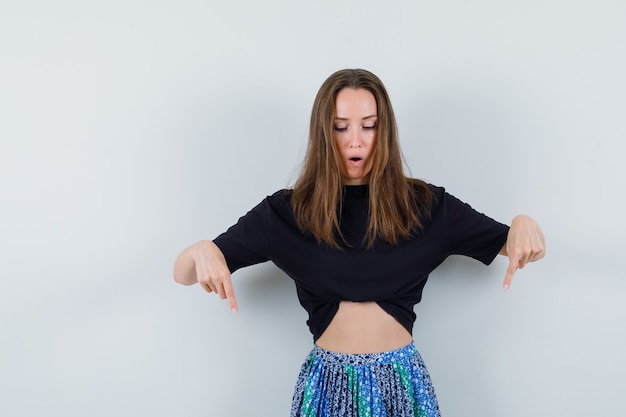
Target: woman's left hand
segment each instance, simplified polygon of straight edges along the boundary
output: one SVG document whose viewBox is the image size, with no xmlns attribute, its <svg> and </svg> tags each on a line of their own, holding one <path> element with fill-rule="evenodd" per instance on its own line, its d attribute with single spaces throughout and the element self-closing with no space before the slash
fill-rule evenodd
<svg viewBox="0 0 626 417">
<path fill-rule="evenodd" d="M 533 262 L 539 260 L 545 256 L 545 239 L 541 230 L 536 221 L 528 216 L 520 215 L 515 217 L 512 221 L 505 245 L 501 249 L 500 253 L 509 257 L 509 265 L 507 269 L 503 285 L 505 290 L 509 288 L 516 270 L 522 268 L 529 262 Z"/>
</svg>

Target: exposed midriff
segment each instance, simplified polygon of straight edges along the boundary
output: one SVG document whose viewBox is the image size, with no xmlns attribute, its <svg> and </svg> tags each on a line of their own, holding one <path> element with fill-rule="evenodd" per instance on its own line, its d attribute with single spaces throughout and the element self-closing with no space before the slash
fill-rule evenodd
<svg viewBox="0 0 626 417">
<path fill-rule="evenodd" d="M 341 301 L 337 312 L 323 334 L 317 339 L 316 344 L 323 349 L 334 352 L 355 354 L 384 352 L 400 348 L 412 342 L 412 336 L 399 322 L 386 312 L 375 302 L 357 302 Z"/>
</svg>

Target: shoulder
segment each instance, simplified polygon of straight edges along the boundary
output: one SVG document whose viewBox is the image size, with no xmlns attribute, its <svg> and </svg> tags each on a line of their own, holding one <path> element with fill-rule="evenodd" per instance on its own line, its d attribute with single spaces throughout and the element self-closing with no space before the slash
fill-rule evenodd
<svg viewBox="0 0 626 417">
<path fill-rule="evenodd" d="M 425 218 L 433 216 L 448 216 L 454 213 L 458 213 L 463 211 L 467 208 L 471 208 L 469 205 L 448 192 L 448 190 L 443 186 L 430 183 L 420 180 L 411 179 L 411 183 L 413 184 L 414 194 L 419 207 L 422 211 L 422 215 L 426 215 Z"/>
<path fill-rule="evenodd" d="M 262 200 L 252 211 L 255 211 L 260 214 L 265 218 L 269 220 L 270 219 L 278 217 L 283 218 L 289 218 L 293 217 L 293 212 L 291 206 L 291 200 L 292 190 L 288 189 L 281 189 L 269 195 Z"/>
<path fill-rule="evenodd" d="M 428 183 L 427 185 L 431 193 L 435 199 L 436 200 L 440 200 L 447 194 L 446 189 L 442 186 L 432 184 Z"/>
<path fill-rule="evenodd" d="M 447 194 L 445 188 L 425 181 L 420 179 L 412 178 L 406 178 L 409 184 L 415 198 L 419 202 L 433 208 L 439 205 L 445 198 Z"/>
<path fill-rule="evenodd" d="M 412 189 L 417 191 L 422 190 L 427 190 L 431 192 L 434 196 L 442 194 L 445 190 L 444 187 L 439 186 L 428 182 L 424 180 L 416 178 L 406 177 L 406 180 Z"/>
<path fill-rule="evenodd" d="M 271 205 L 281 207 L 286 206 L 290 207 L 291 198 L 293 190 L 289 189 L 280 189 L 272 194 L 267 196 L 264 201 L 265 201 Z"/>
<path fill-rule="evenodd" d="M 466 205 L 467 204 L 457 198 L 453 195 L 449 193 L 447 189 L 443 186 L 431 184 L 429 182 L 428 187 L 433 197 L 431 206 L 433 210 L 438 210 L 442 209 L 447 211 L 452 208 L 462 205 Z"/>
</svg>

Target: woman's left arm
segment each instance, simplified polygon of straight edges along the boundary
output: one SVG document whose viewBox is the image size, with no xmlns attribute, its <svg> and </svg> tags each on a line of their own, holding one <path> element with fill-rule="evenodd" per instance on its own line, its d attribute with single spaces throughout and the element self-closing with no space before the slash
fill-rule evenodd
<svg viewBox="0 0 626 417">
<path fill-rule="evenodd" d="M 509 288 L 516 270 L 522 268 L 529 262 L 533 262 L 539 260 L 545 256 L 545 238 L 537 222 L 530 217 L 525 215 L 519 215 L 513 219 L 507 236 L 507 240 L 499 253 L 509 257 L 509 265 L 507 269 L 503 285 L 505 290 Z"/>
</svg>

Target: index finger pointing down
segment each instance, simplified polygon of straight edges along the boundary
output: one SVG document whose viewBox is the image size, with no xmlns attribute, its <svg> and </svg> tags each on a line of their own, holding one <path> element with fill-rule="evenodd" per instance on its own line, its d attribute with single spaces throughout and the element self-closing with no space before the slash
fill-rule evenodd
<svg viewBox="0 0 626 417">
<path fill-rule="evenodd" d="M 234 289 L 230 280 L 226 280 L 223 284 L 226 297 L 229 303 L 230 308 L 233 313 L 237 313 L 238 311 L 238 307 L 234 291 Z"/>
<path fill-rule="evenodd" d="M 510 286 L 512 282 L 513 277 L 518 267 L 517 267 L 519 260 L 512 257 L 513 258 L 510 258 L 508 267 L 506 273 L 503 285 L 503 287 L 506 291 Z"/>
</svg>

